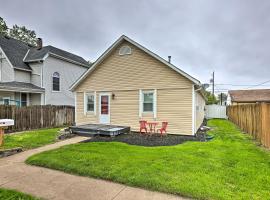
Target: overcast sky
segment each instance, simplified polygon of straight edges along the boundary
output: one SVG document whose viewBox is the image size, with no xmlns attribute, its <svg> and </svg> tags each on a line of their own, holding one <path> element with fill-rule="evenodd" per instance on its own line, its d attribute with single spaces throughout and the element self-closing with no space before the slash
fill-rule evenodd
<svg viewBox="0 0 270 200">
<path fill-rule="evenodd" d="M 222 84 L 255 85 L 270 80 L 270 1 L 228 0 L 224 1 L 212 0 L 158 0 L 154 1 L 146 0 L 103 0 L 88 1 L 76 0 L 48 0 L 44 1 L 30 0 L 14 0 L 10 1 L 0 0 L 0 16 L 4 18 L 9 27 L 14 24 L 23 25 L 36 31 L 37 35 L 43 39 L 45 45 L 52 45 L 79 55 L 90 61 L 94 61 L 119 37 L 124 34 L 166 59 L 168 55 L 172 55 L 172 63 L 198 79 L 203 83 L 208 82 L 214 69 L 216 76 L 216 83 Z M 217 85 L 217 88 L 248 88 L 248 86 L 235 87 L 226 85 Z M 252 88 L 270 88 L 270 81 L 263 86 Z"/>
</svg>

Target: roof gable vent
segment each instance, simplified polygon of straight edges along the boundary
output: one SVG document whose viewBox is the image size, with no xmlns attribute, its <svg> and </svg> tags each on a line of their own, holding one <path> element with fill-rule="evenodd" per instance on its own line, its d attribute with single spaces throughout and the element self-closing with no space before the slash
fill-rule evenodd
<svg viewBox="0 0 270 200">
<path fill-rule="evenodd" d="M 119 51 L 119 55 L 127 55 L 131 54 L 131 48 L 128 46 L 122 46 Z"/>
</svg>

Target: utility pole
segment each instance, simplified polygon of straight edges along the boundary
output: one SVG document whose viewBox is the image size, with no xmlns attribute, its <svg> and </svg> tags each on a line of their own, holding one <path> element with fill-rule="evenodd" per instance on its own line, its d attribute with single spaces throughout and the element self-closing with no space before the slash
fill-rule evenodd
<svg viewBox="0 0 270 200">
<path fill-rule="evenodd" d="M 223 99 L 223 93 L 221 92 L 220 96 L 221 106 L 223 102 L 222 103 Z"/>
<path fill-rule="evenodd" d="M 212 94 L 214 97 L 214 83 L 215 81 L 214 72 L 213 70 L 212 77 Z"/>
</svg>

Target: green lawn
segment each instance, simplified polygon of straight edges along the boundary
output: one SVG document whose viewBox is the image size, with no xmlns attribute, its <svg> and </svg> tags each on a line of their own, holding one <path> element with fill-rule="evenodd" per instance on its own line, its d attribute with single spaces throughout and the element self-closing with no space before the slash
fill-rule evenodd
<svg viewBox="0 0 270 200">
<path fill-rule="evenodd" d="M 19 192 L 15 191 L 16 190 L 11 190 L 0 188 L 0 199 L 3 200 L 38 200 L 38 198 L 33 197 L 29 195 Z"/>
<path fill-rule="evenodd" d="M 4 145 L 0 149 L 2 148 L 7 149 L 17 147 L 22 147 L 24 150 L 39 147 L 48 144 L 53 143 L 56 141 L 56 137 L 59 135 L 58 130 L 59 132 L 59 128 L 53 128 L 51 129 L 43 129 L 31 131 L 28 131 L 16 134 L 6 134 L 4 137 Z"/>
<path fill-rule="evenodd" d="M 148 147 L 134 146 L 116 142 L 106 143 L 82 143 L 65 146 L 58 149 L 45 152 L 33 156 L 28 159 L 26 163 L 56 169 L 70 173 L 86 176 L 110 180 L 132 186 L 140 187 L 152 190 L 171 193 L 201 199 L 270 199 L 270 153 L 263 149 L 256 146 L 249 136 L 245 135 L 230 122 L 225 120 L 212 120 L 207 124 L 215 129 L 209 133 L 216 137 L 210 142 L 188 142 L 179 145 L 167 147 Z"/>
</svg>

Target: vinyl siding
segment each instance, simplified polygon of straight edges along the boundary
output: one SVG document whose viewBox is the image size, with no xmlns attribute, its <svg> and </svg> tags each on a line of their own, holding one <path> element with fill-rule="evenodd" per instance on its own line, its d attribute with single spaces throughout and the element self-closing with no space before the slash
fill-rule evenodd
<svg viewBox="0 0 270 200">
<path fill-rule="evenodd" d="M 120 56 L 118 52 L 121 46 L 126 44 L 126 42 L 117 48 L 114 52 L 97 67 L 98 69 L 93 71 L 91 75 L 86 78 L 75 90 L 79 92 L 87 90 L 105 91 L 120 90 L 124 90 L 151 89 L 155 88 L 159 89 L 164 88 L 191 88 L 192 84 L 189 80 L 185 78 L 159 61 L 134 46 L 129 45 L 132 49 L 132 54 L 128 55 Z"/>
<path fill-rule="evenodd" d="M 40 87 L 42 87 L 41 78 L 42 74 L 41 69 L 43 64 L 41 63 L 31 63 L 30 66 L 32 69 L 31 79 L 31 83 Z"/>
<path fill-rule="evenodd" d="M 198 92 L 196 92 L 196 130 L 198 130 L 203 122 L 205 115 L 205 110 L 204 112 L 205 106 L 205 101 L 201 94 Z"/>
<path fill-rule="evenodd" d="M 59 105 L 74 105 L 74 95 L 69 89 L 72 84 L 78 79 L 87 68 L 68 62 L 49 56 L 49 57 L 45 59 L 43 66 L 43 84 L 42 84 L 45 89 L 45 94 L 46 104 Z M 54 72 L 58 72 L 60 75 L 60 90 L 61 91 L 57 92 L 52 91 L 52 76 Z"/>
<path fill-rule="evenodd" d="M 143 113 L 143 119 L 149 121 L 156 121 L 160 122 L 159 127 L 162 121 L 169 121 L 168 132 L 172 134 L 181 134 L 190 135 L 192 131 L 192 112 L 191 93 L 191 89 L 167 89 L 165 90 L 157 90 L 157 117 L 155 120 L 153 114 L 149 113 Z M 139 90 L 132 90 L 128 91 L 110 91 L 115 94 L 115 98 L 110 101 L 111 112 L 110 115 L 111 124 L 118 125 L 131 126 L 132 131 L 138 131 L 140 117 L 139 116 Z M 100 112 L 99 103 L 99 92 L 97 92 L 96 97 L 96 115 L 90 112 L 85 114 L 84 111 L 84 92 L 78 92 L 77 94 L 76 115 L 77 125 L 91 123 L 99 123 L 99 110 Z"/>
<path fill-rule="evenodd" d="M 187 79 L 170 68 L 131 44 L 128 44 L 132 49 L 132 55 L 120 56 L 118 53 L 121 46 L 126 44 L 126 42 L 119 45 L 110 56 L 108 56 L 76 89 L 77 94 L 76 113 L 76 121 L 77 125 L 91 123 L 99 123 L 99 110 L 98 97 L 100 92 L 110 92 L 115 94 L 115 98 L 111 100 L 110 110 L 111 114 L 110 119 L 111 124 L 131 126 L 133 131 L 138 131 L 139 125 L 139 89 L 157 90 L 157 118 L 153 119 L 153 114 L 143 114 L 141 118 L 150 121 L 158 120 L 160 128 L 162 121 L 168 121 L 168 133 L 175 134 L 179 134 L 192 135 L 192 83 Z M 90 114 L 84 116 L 84 93 L 82 93 L 88 91 L 97 91 L 96 108 L 96 115 Z"/>
<path fill-rule="evenodd" d="M 15 70 L 15 81 L 19 82 L 23 82 L 30 83 L 31 81 L 31 72 L 23 71 L 19 70 Z"/>
</svg>

